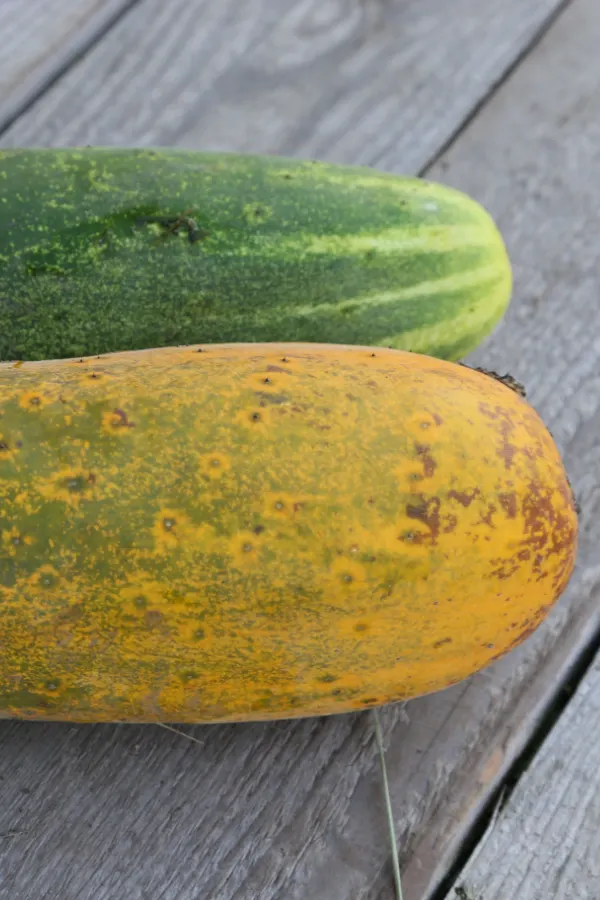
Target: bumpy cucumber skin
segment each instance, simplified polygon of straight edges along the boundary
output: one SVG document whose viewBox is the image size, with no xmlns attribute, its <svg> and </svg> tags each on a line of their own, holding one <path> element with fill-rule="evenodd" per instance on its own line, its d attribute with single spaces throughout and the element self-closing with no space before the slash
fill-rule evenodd
<svg viewBox="0 0 600 900">
<path fill-rule="evenodd" d="M 77 148 L 0 150 L 0 360 L 39 360 L 200 342 L 307 341 L 389 346 L 456 360 L 465 355 L 492 331 L 507 307 L 511 291 L 511 270 L 502 238 L 486 210 L 461 192 L 419 179 L 398 177 L 362 167 L 339 166 L 274 157 L 152 149 Z"/>
<path fill-rule="evenodd" d="M 167 349 L 69 361 L 0 365 L 0 716 L 81 721 L 237 721 L 347 712 L 438 690 L 470 675 L 523 640 L 542 620 L 567 583 L 577 550 L 577 522 L 573 499 L 557 448 L 536 413 L 514 391 L 478 371 L 416 354 L 356 347 L 257 344 Z"/>
</svg>

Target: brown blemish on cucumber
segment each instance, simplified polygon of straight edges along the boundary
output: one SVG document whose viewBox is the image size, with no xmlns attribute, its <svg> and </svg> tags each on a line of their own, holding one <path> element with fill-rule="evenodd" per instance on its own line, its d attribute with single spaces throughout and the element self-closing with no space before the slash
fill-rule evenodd
<svg viewBox="0 0 600 900">
<path fill-rule="evenodd" d="M 416 454 L 423 464 L 423 474 L 425 478 L 431 478 L 435 473 L 437 467 L 437 463 L 431 454 L 431 449 L 429 445 L 417 443 L 415 445 Z"/>
<path fill-rule="evenodd" d="M 434 649 L 438 649 L 447 644 L 452 643 L 452 638 L 448 637 L 443 638 L 437 641 L 433 644 Z"/>
<path fill-rule="evenodd" d="M 448 498 L 455 500 L 461 504 L 464 508 L 468 508 L 474 500 L 480 493 L 480 488 L 475 488 L 469 491 L 458 491 L 452 488 L 448 493 Z"/>
</svg>

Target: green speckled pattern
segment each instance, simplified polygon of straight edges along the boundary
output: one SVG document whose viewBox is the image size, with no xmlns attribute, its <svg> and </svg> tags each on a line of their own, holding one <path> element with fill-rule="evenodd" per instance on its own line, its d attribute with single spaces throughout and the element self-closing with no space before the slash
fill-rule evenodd
<svg viewBox="0 0 600 900">
<path fill-rule="evenodd" d="M 168 150 L 83 148 L 66 150 L 26 149 L 0 151 L 0 360 L 36 360 L 200 342 L 249 341 L 310 341 L 391 346 L 455 360 L 474 348 L 491 331 L 507 307 L 511 290 L 511 272 L 503 242 L 489 215 L 473 200 L 447 187 L 361 168 L 285 159 Z"/>
</svg>

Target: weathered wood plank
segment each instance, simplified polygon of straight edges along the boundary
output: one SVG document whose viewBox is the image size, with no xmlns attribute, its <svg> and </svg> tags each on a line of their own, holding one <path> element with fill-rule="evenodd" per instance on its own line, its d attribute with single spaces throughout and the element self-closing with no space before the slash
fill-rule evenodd
<svg viewBox="0 0 600 900">
<path fill-rule="evenodd" d="M 514 753 L 555 686 L 555 680 L 596 623 L 600 569 L 595 561 L 600 529 L 599 457 L 600 383 L 596 377 L 600 312 L 594 274 L 599 252 L 591 237 L 595 223 L 593 171 L 598 89 L 594 64 L 600 16 L 586 0 L 583 18 L 564 17 L 453 148 L 433 174 L 473 192 L 499 216 L 517 268 L 517 296 L 507 322 L 476 360 L 514 373 L 529 385 L 531 398 L 555 432 L 584 505 L 582 549 L 577 577 L 551 619 L 521 650 L 465 684 L 409 705 L 410 724 L 396 708 L 383 716 L 390 739 L 389 764 L 400 839 L 406 858 L 407 900 L 422 898 L 439 862 L 442 869 L 472 810 Z M 385 824 L 370 721 L 364 716 L 292 723 L 193 729 L 203 748 L 156 728 L 66 726 L 0 723 L 2 794 L 0 841 L 0 898 L 61 896 L 65 900 L 126 897 L 285 900 L 391 897 Z M 343 9 L 351 22 L 358 5 L 291 3 L 286 17 L 265 4 L 202 4 L 189 1 L 174 26 L 155 4 L 156 20 L 133 26 L 136 9 L 122 21 L 99 52 L 94 51 L 8 132 L 5 143 L 175 143 L 317 155 L 408 171 L 421 167 L 459 122 L 464 98 L 441 92 L 455 119 L 435 117 L 422 99 L 451 78 L 450 59 L 472 59 L 472 82 L 489 89 L 491 68 L 483 78 L 466 43 L 456 57 L 449 54 L 447 36 L 450 24 L 486 45 L 490 59 L 509 28 L 520 29 L 534 5 L 506 2 L 491 13 L 479 4 L 431 2 L 366 5 L 364 24 L 377 12 L 384 24 L 339 41 L 333 54 L 321 49 L 341 31 L 326 10 Z M 353 72 L 373 73 L 372 105 L 379 110 L 391 143 L 383 153 L 362 113 L 340 115 L 336 103 L 351 105 L 358 89 Z M 401 104 L 385 106 L 399 83 L 408 98 L 406 82 L 412 84 L 412 114 L 406 118 Z M 234 98 L 253 80 L 257 98 L 246 119 Z M 579 140 L 577 165 L 564 166 L 570 141 Z M 566 217 L 549 236 L 548 220 L 564 207 Z M 556 141 L 557 117 L 572 116 Z M 538 23 L 555 4 L 537 4 Z M 397 70 L 398 53 L 412 64 Z M 306 99 L 295 89 L 296 79 L 306 87 Z M 211 143 L 222 110 L 218 143 Z M 398 51 L 400 28 L 408 43 Z M 328 133 L 326 101 L 333 111 Z M 566 239 L 575 223 L 577 241 Z M 424 96 L 414 85 L 430 85 Z M 238 110 L 239 133 L 232 127 Z"/>
<path fill-rule="evenodd" d="M 63 70 L 80 54 L 131 4 L 131 0 L 29 0 L 3 0 L 0 6 L 0 131 Z"/>
<path fill-rule="evenodd" d="M 506 0 L 485 7 L 477 0 L 337 0 L 248 0 L 243 5 L 235 0 L 144 0 L 112 30 L 110 37 L 83 59 L 3 138 L 4 146 L 32 144 L 176 144 L 182 147 L 287 154 L 374 165 L 398 171 L 415 172 L 431 159 L 557 8 L 563 0 Z"/>
<path fill-rule="evenodd" d="M 600 171 L 597 151 L 600 69 L 595 63 L 595 44 L 600 37 L 600 8 L 591 0 L 578 0 L 567 9 L 550 32 L 428 175 L 470 191 L 493 212 L 508 242 L 515 269 L 516 296 L 507 319 L 488 344 L 473 355 L 471 361 L 514 374 L 528 386 L 529 397 L 549 425 L 564 456 L 583 509 L 579 561 L 571 587 L 547 623 L 523 648 L 491 669 L 488 703 L 496 705 L 492 715 L 479 705 L 486 695 L 478 693 L 474 715 L 482 730 L 474 737 L 479 743 L 480 758 L 454 779 L 451 794 L 420 842 L 416 842 L 406 878 L 418 884 L 421 864 L 435 883 L 442 876 L 456 848 L 456 840 L 522 746 L 560 680 L 600 625 L 600 568 L 597 551 L 600 534 L 600 382 L 598 378 L 600 350 L 600 294 L 596 275 L 599 258 L 594 238 L 597 196 L 590 188 Z"/>
<path fill-rule="evenodd" d="M 505 900 L 512 897 L 522 900 L 572 900 L 597 900 L 600 896 L 600 653 L 593 665 L 506 804 L 491 826 L 448 895 L 447 900 Z"/>
</svg>

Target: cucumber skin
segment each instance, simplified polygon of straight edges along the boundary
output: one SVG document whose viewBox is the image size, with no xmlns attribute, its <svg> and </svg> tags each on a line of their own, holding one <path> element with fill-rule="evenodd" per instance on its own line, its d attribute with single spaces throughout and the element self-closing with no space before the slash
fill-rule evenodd
<svg viewBox="0 0 600 900">
<path fill-rule="evenodd" d="M 0 150 L 0 360 L 39 360 L 203 342 L 307 341 L 388 346 L 456 360 L 475 348 L 500 320 L 511 297 L 511 270 L 503 241 L 490 216 L 474 200 L 446 186 L 355 167 L 271 157 L 156 149 L 77 148 Z"/>
<path fill-rule="evenodd" d="M 545 617 L 570 578 L 577 550 L 577 513 L 560 454 L 538 415 L 518 394 L 495 379 L 462 365 L 387 349 L 296 344 L 236 345 L 161 349 L 83 359 L 0 365 L 0 717 L 98 721 L 233 721 L 335 714 L 371 707 L 442 689 L 489 664 L 526 638 Z"/>
</svg>

